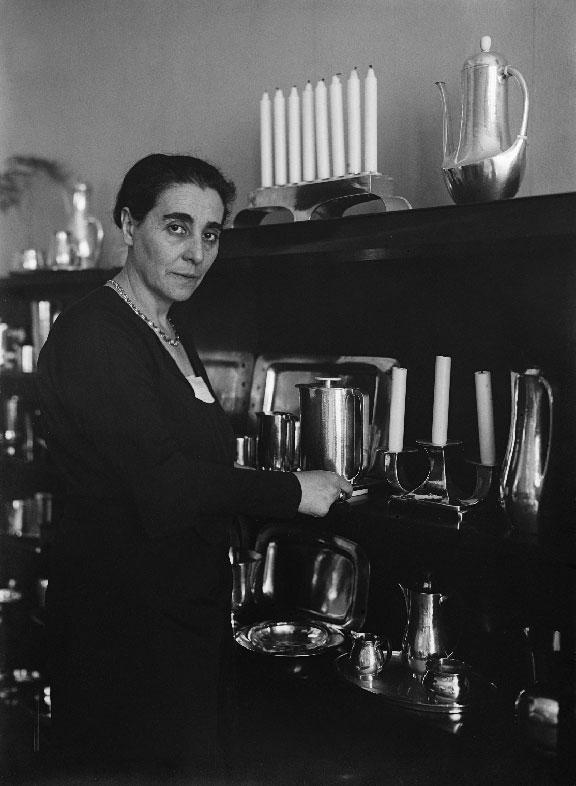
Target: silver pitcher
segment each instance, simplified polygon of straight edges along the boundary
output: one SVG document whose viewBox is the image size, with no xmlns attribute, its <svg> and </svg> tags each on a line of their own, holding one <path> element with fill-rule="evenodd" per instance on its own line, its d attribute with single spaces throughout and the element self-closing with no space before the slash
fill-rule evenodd
<svg viewBox="0 0 576 786">
<path fill-rule="evenodd" d="M 453 146 L 449 103 L 444 81 L 436 82 L 442 96 L 443 108 L 443 175 L 448 190 L 455 203 L 478 202 L 510 198 L 518 192 L 525 169 L 527 129 L 529 102 L 527 85 L 521 73 L 507 63 L 503 56 L 490 51 L 492 41 L 488 35 L 481 39 L 481 52 L 469 58 L 464 64 L 461 74 L 461 117 L 458 144 Z M 513 143 L 510 136 L 508 114 L 508 77 L 514 77 L 520 86 L 523 96 L 523 113 L 520 130 Z"/>
<path fill-rule="evenodd" d="M 345 386 L 340 378 L 318 378 L 316 382 L 298 384 L 300 396 L 300 440 L 301 468 L 307 470 L 330 470 L 344 476 L 351 483 L 369 466 L 369 398 L 368 394 L 356 388 Z"/>
<path fill-rule="evenodd" d="M 297 429 L 298 419 L 294 414 L 287 412 L 257 412 L 258 422 L 258 443 L 257 450 L 259 467 L 263 469 L 282 471 L 292 471 L 298 468 L 298 458 Z"/>
<path fill-rule="evenodd" d="M 553 414 L 553 394 L 550 384 L 541 374 L 539 369 L 529 369 L 523 374 L 511 372 L 512 404 L 508 443 L 501 472 L 499 490 L 500 503 L 508 515 L 513 528 L 517 533 L 530 538 L 537 538 L 540 533 L 540 504 L 548 467 L 552 438 Z"/>
<path fill-rule="evenodd" d="M 350 635 L 352 639 L 352 646 L 349 655 L 350 664 L 359 675 L 368 677 L 378 675 L 391 658 L 392 654 L 391 646 L 389 640 L 377 634 L 371 633 L 350 631 Z"/>
<path fill-rule="evenodd" d="M 442 607 L 448 597 L 438 592 L 434 592 L 426 581 L 420 590 L 411 590 L 401 587 L 405 599 L 408 617 L 402 641 L 402 659 L 414 676 L 422 680 L 428 668 L 430 658 L 437 657 L 448 657 L 452 654 L 448 641 L 448 634 L 444 612 Z"/>
</svg>

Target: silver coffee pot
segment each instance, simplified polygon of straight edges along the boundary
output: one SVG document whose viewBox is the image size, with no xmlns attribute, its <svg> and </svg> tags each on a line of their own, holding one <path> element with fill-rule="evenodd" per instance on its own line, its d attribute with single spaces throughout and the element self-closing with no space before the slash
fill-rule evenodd
<svg viewBox="0 0 576 786">
<path fill-rule="evenodd" d="M 529 369 L 523 374 L 511 372 L 512 409 L 508 443 L 500 477 L 499 493 L 501 505 L 507 513 L 515 532 L 530 539 L 537 538 L 540 533 L 540 504 L 548 467 L 552 438 L 553 414 L 553 394 L 550 384 L 541 374 L 539 369 Z"/>
<path fill-rule="evenodd" d="M 485 35 L 481 40 L 481 52 L 467 59 L 461 73 L 461 108 L 459 138 L 456 147 L 452 140 L 452 122 L 447 92 L 443 81 L 435 82 L 441 93 L 443 105 L 443 156 L 442 171 L 447 188 L 455 203 L 478 202 L 495 200 L 513 197 L 519 189 L 525 168 L 529 99 L 527 86 L 522 74 L 508 63 L 502 55 L 491 52 L 491 38 Z M 523 113 L 520 130 L 513 143 L 510 135 L 508 105 L 508 80 L 513 76 L 520 86 L 523 96 Z"/>
<path fill-rule="evenodd" d="M 408 617 L 402 641 L 402 660 L 415 677 L 422 680 L 428 668 L 430 658 L 437 657 L 441 658 L 450 656 L 453 648 L 449 644 L 449 633 L 446 618 L 443 607 L 448 596 L 432 590 L 431 582 L 427 579 L 419 589 L 409 589 L 401 586 L 405 601 Z"/>
<path fill-rule="evenodd" d="M 318 378 L 315 383 L 298 383 L 300 398 L 300 448 L 301 468 L 305 470 L 330 470 L 344 476 L 351 483 L 369 466 L 369 395 L 359 389 L 344 385 L 341 378 Z"/>
</svg>

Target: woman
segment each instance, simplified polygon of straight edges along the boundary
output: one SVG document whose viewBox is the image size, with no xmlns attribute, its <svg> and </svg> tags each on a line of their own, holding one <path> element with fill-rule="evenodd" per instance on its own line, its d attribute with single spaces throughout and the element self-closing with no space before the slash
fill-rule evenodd
<svg viewBox="0 0 576 786">
<path fill-rule="evenodd" d="M 171 768 L 211 769 L 226 747 L 231 719 L 229 666 L 233 644 L 230 627 L 231 570 L 228 558 L 230 518 L 235 514 L 292 518 L 297 512 L 322 517 L 341 493 L 351 493 L 350 483 L 330 472 L 271 473 L 234 468 L 234 437 L 227 418 L 216 401 L 185 320 L 170 311 L 173 304 L 186 301 L 194 293 L 216 258 L 221 231 L 235 190 L 216 168 L 194 157 L 151 155 L 136 163 L 126 176 L 117 197 L 114 218 L 127 246 L 126 264 L 114 279 L 68 309 L 57 320 L 39 357 L 39 390 L 48 446 L 67 489 L 66 504 L 51 546 L 48 609 L 52 710 L 56 744 L 68 764 L 106 765 L 114 769 Z"/>
</svg>

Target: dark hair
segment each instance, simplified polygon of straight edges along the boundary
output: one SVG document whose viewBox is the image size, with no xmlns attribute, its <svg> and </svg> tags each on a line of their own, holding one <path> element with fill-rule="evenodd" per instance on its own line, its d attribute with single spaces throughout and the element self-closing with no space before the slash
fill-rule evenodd
<svg viewBox="0 0 576 786">
<path fill-rule="evenodd" d="M 218 168 L 203 160 L 192 156 L 180 155 L 153 154 L 143 158 L 133 165 L 125 176 L 117 196 L 113 214 L 115 224 L 121 229 L 121 212 L 124 207 L 128 208 L 135 221 L 139 223 L 156 204 L 161 194 L 172 186 L 187 183 L 192 183 L 204 189 L 209 188 L 215 190 L 221 198 L 224 205 L 224 220 L 229 216 L 231 205 L 235 198 L 236 192 L 234 183 L 226 179 Z"/>
</svg>

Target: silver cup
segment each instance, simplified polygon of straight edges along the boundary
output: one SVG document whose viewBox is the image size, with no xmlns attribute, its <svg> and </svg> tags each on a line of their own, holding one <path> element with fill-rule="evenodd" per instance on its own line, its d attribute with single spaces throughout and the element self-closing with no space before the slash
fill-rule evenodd
<svg viewBox="0 0 576 786">
<path fill-rule="evenodd" d="M 426 690 L 436 698 L 453 701 L 463 698 L 470 690 L 470 670 L 468 665 L 463 661 L 451 658 L 433 658 L 429 660 L 427 669 L 422 679 L 422 683 Z"/>
<path fill-rule="evenodd" d="M 256 452 L 256 437 L 249 435 L 236 436 L 236 461 L 239 465 L 248 467 L 255 468 L 257 459 Z"/>
<path fill-rule="evenodd" d="M 233 551 L 232 558 L 233 588 L 232 591 L 232 610 L 236 611 L 251 602 L 253 598 L 254 585 L 258 567 L 262 559 L 262 554 L 253 550 L 245 549 Z"/>
<path fill-rule="evenodd" d="M 298 420 L 296 416 L 288 412 L 257 413 L 259 423 L 258 438 L 258 466 L 264 469 L 280 471 L 293 471 L 298 468 L 298 456 L 296 438 L 296 427 Z"/>
</svg>

